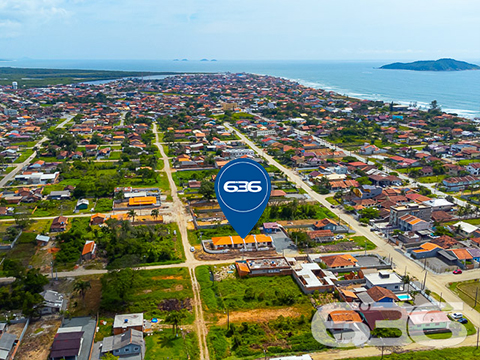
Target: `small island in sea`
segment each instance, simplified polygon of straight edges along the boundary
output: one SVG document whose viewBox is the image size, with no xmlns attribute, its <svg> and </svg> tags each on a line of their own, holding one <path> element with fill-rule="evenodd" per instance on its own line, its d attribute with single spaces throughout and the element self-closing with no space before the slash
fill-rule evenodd
<svg viewBox="0 0 480 360">
<path fill-rule="evenodd" d="M 381 66 L 380 69 L 408 70 L 419 71 L 453 71 L 476 70 L 480 70 L 480 66 L 462 61 L 457 60 L 448 58 L 444 58 L 437 60 L 417 61 L 409 63 L 402 63 L 398 62 L 386 65 Z"/>
</svg>

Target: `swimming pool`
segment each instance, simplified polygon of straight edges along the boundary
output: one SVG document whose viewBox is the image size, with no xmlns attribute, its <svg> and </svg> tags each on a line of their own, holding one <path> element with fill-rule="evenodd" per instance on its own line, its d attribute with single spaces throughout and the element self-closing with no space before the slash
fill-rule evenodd
<svg viewBox="0 0 480 360">
<path fill-rule="evenodd" d="M 408 294 L 398 294 L 396 295 L 399 300 L 403 301 L 407 301 L 412 300 L 412 297 Z"/>
</svg>

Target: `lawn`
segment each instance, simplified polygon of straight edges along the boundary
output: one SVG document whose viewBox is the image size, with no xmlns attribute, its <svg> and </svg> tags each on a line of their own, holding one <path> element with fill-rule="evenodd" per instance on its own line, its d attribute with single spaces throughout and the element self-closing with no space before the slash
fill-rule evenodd
<svg viewBox="0 0 480 360">
<path fill-rule="evenodd" d="M 449 284 L 449 288 L 459 296 L 466 303 L 473 308 L 475 304 L 475 297 L 477 290 L 479 294 L 477 304 L 475 308 L 476 311 L 480 312 L 480 282 L 477 280 L 468 280 L 470 281 L 458 282 L 454 282 Z"/>
<path fill-rule="evenodd" d="M 335 197 L 327 197 L 325 200 L 329 202 L 331 204 L 337 206 L 335 205 L 339 205 L 338 201 L 333 198 Z"/>
<path fill-rule="evenodd" d="M 367 252 L 369 250 L 374 250 L 376 247 L 376 245 L 365 237 L 366 236 L 354 236 L 350 238 L 360 247 L 364 247 L 362 248 L 365 249 L 365 242 L 367 243 L 366 248 Z"/>
<path fill-rule="evenodd" d="M 20 156 L 13 162 L 16 163 L 21 163 L 25 161 L 29 156 L 33 154 L 33 150 L 31 149 L 26 149 L 22 151 Z"/>
<path fill-rule="evenodd" d="M 97 212 L 110 212 L 112 209 L 113 204 L 113 200 L 109 198 L 102 198 L 98 199 L 95 205 L 94 211 Z"/>
<path fill-rule="evenodd" d="M 156 331 L 152 336 L 148 336 L 145 338 L 146 348 L 145 360 L 172 359 L 199 359 L 199 350 L 198 339 L 195 332 L 191 331 L 180 334 L 176 337 L 173 333 L 171 329 L 166 329 L 163 331 Z"/>
<path fill-rule="evenodd" d="M 414 180 L 418 181 L 416 182 L 425 183 L 437 183 L 443 180 L 447 175 L 441 175 L 437 176 L 434 176 L 420 177 Z"/>
</svg>

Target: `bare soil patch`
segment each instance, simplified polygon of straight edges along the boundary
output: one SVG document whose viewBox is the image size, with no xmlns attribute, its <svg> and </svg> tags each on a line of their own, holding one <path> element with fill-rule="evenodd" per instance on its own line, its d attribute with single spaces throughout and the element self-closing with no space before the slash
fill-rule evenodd
<svg viewBox="0 0 480 360">
<path fill-rule="evenodd" d="M 175 299 L 166 299 L 161 302 L 158 306 L 159 309 L 163 311 L 179 311 L 183 309 L 189 310 L 190 311 L 193 309 L 192 304 L 192 299 L 188 298 L 183 300 Z"/>
<path fill-rule="evenodd" d="M 281 315 L 285 317 L 298 317 L 303 314 L 297 308 L 293 307 L 286 307 L 288 308 L 274 309 L 257 309 L 246 311 L 240 311 L 230 312 L 229 319 L 231 323 L 239 322 L 265 322 L 276 319 Z M 222 314 L 219 318 L 216 325 L 221 326 L 227 324 L 227 314 Z"/>
<path fill-rule="evenodd" d="M 43 318 L 39 320 L 31 322 L 21 343 L 17 353 L 14 359 L 20 360 L 43 359 L 47 359 L 48 357 L 53 340 L 56 333 L 61 324 L 60 318 L 51 318 L 49 319 Z"/>
</svg>

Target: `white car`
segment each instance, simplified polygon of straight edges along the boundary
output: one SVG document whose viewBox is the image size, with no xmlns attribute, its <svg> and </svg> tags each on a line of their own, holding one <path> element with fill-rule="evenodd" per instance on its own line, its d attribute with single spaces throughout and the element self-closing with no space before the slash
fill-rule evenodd
<svg viewBox="0 0 480 360">
<path fill-rule="evenodd" d="M 190 251 L 193 252 L 195 252 L 195 247 L 191 246 L 193 247 L 190 247 Z"/>
<path fill-rule="evenodd" d="M 458 319 L 463 318 L 463 314 L 461 313 L 452 313 L 451 315 L 453 319 Z"/>
</svg>

